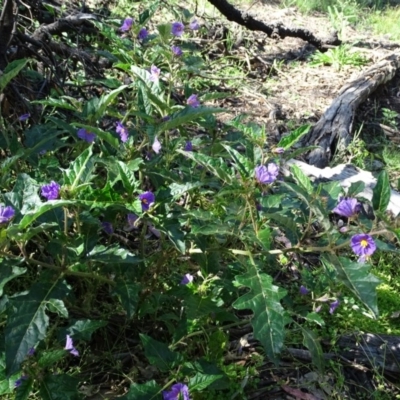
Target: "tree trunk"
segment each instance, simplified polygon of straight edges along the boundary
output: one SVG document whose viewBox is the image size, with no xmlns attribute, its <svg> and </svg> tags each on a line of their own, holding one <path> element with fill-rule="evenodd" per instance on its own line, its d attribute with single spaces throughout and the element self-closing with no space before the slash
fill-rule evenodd
<svg viewBox="0 0 400 400">
<path fill-rule="evenodd" d="M 340 151 L 346 149 L 351 141 L 351 133 L 355 112 L 360 104 L 366 100 L 379 86 L 386 83 L 392 79 L 400 66 L 400 52 L 395 52 L 370 68 L 359 77 L 352 81 L 342 88 L 338 96 L 329 107 L 317 123 L 307 135 L 303 142 L 305 146 L 310 145 L 318 145 L 321 147 L 314 150 L 309 154 L 308 159 L 309 163 L 320 168 L 327 166 L 332 154 L 335 149 Z"/>
</svg>

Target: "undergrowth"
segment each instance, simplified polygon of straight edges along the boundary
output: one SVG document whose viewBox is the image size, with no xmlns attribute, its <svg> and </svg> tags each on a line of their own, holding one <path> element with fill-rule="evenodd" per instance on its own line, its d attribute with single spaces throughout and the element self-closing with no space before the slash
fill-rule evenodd
<svg viewBox="0 0 400 400">
<path fill-rule="evenodd" d="M 130 5 L 130 14 L 92 22 L 97 33 L 83 38 L 71 33 L 65 41 L 90 51 L 92 43 L 108 68 L 98 73 L 81 59 L 64 59 L 62 84 L 51 86 L 45 96 L 27 101 L 29 109 L 11 109 L 2 119 L 0 182 L 0 316 L 2 344 L 0 351 L 0 395 L 19 398 L 77 399 L 111 381 L 115 396 L 124 399 L 179 399 L 244 398 L 258 387 L 260 365 L 278 365 L 282 354 L 292 343 L 306 347 L 310 353 L 314 368 L 322 377 L 327 367 L 320 335 L 335 332 L 345 323 L 345 329 L 377 327 L 388 330 L 388 313 L 398 305 L 393 293 L 399 282 L 385 286 L 393 271 L 389 256 L 398 254 L 399 227 L 386 213 L 391 196 L 387 171 L 381 171 L 371 201 L 359 197 L 366 183 L 358 181 L 345 190 L 336 182 L 312 182 L 295 164 L 289 168 L 286 162 L 311 149 L 296 148 L 300 139 L 309 132 L 310 125 L 297 126 L 274 146 L 265 127 L 247 121 L 243 114 L 221 123 L 219 115 L 227 112 L 217 102 L 239 87 L 244 75 L 242 63 L 204 51 L 208 28 L 191 10 L 157 1 Z M 12 61 L 0 77 L 0 86 L 5 93 L 13 78 L 22 79 L 26 87 L 33 87 L 32 77 L 43 83 L 52 69 L 27 58 Z M 379 320 L 379 305 L 386 311 Z"/>
</svg>

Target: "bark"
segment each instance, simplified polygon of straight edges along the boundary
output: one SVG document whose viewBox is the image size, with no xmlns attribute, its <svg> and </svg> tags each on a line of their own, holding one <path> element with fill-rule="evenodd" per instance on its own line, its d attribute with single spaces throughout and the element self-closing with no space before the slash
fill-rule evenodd
<svg viewBox="0 0 400 400">
<path fill-rule="evenodd" d="M 270 37 L 275 36 L 279 36 L 280 38 L 293 37 L 299 38 L 313 45 L 318 49 L 325 52 L 329 47 L 341 44 L 336 32 L 332 33 L 331 37 L 325 38 L 319 38 L 306 29 L 292 27 L 294 28 L 286 27 L 282 23 L 271 24 L 267 24 L 254 18 L 250 15 L 237 9 L 225 0 L 207 0 L 215 7 L 229 20 L 237 23 L 252 31 L 260 31 L 265 33 Z"/>
<path fill-rule="evenodd" d="M 314 127 L 303 140 L 303 145 L 317 145 L 321 147 L 312 151 L 307 158 L 310 164 L 314 165 L 320 168 L 327 166 L 334 150 L 343 151 L 347 148 L 351 141 L 351 133 L 355 113 L 360 104 L 366 100 L 379 86 L 388 82 L 395 76 L 396 72 L 400 67 L 400 52 L 395 52 L 373 66 L 356 79 L 352 81 L 342 88 L 338 96 L 329 107 Z"/>
</svg>

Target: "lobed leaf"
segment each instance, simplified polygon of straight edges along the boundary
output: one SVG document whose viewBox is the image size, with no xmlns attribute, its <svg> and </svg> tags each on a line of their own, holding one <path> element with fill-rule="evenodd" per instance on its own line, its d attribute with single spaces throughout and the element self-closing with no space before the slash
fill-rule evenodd
<svg viewBox="0 0 400 400">
<path fill-rule="evenodd" d="M 249 309 L 253 311 L 254 315 L 251 323 L 254 331 L 254 335 L 261 343 L 270 359 L 276 362 L 277 356 L 282 349 L 284 338 L 285 312 L 279 301 L 286 295 L 286 291 L 272 284 L 273 280 L 271 276 L 261 273 L 255 264 L 251 264 L 247 272 L 243 275 L 236 276 L 236 284 L 247 287 L 251 290 L 244 295 L 240 297 L 233 303 L 233 307 L 240 310 Z"/>
<path fill-rule="evenodd" d="M 167 345 L 161 342 L 157 341 L 153 339 L 149 336 L 144 334 L 139 334 L 144 350 L 146 358 L 149 360 L 150 364 L 154 365 L 162 372 L 167 372 L 178 365 L 182 360 L 181 354 L 171 351 Z"/>
<path fill-rule="evenodd" d="M 375 317 L 378 317 L 377 297 L 376 288 L 380 282 L 378 278 L 369 272 L 371 266 L 366 263 L 353 262 L 347 258 L 337 256 L 333 254 L 325 254 L 322 258 L 322 262 L 325 268 L 332 268 L 336 270 L 338 279 L 371 311 Z"/>
</svg>

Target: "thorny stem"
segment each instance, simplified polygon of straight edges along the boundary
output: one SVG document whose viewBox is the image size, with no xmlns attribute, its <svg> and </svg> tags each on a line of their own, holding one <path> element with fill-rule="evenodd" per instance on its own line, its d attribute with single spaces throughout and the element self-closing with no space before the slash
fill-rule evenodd
<svg viewBox="0 0 400 400">
<path fill-rule="evenodd" d="M 58 266 L 44 262 L 36 260 L 28 256 L 26 253 L 25 247 L 23 246 L 19 246 L 22 253 L 24 257 L 24 261 L 29 264 L 42 267 L 53 270 L 65 275 L 70 276 L 76 276 L 91 279 L 95 279 L 101 282 L 109 284 L 115 287 L 115 282 L 107 278 L 103 277 L 103 276 L 85 272 L 64 270 Z M 15 259 L 19 259 L 19 257 L 0 251 L 0 256 L 3 256 Z"/>
</svg>

